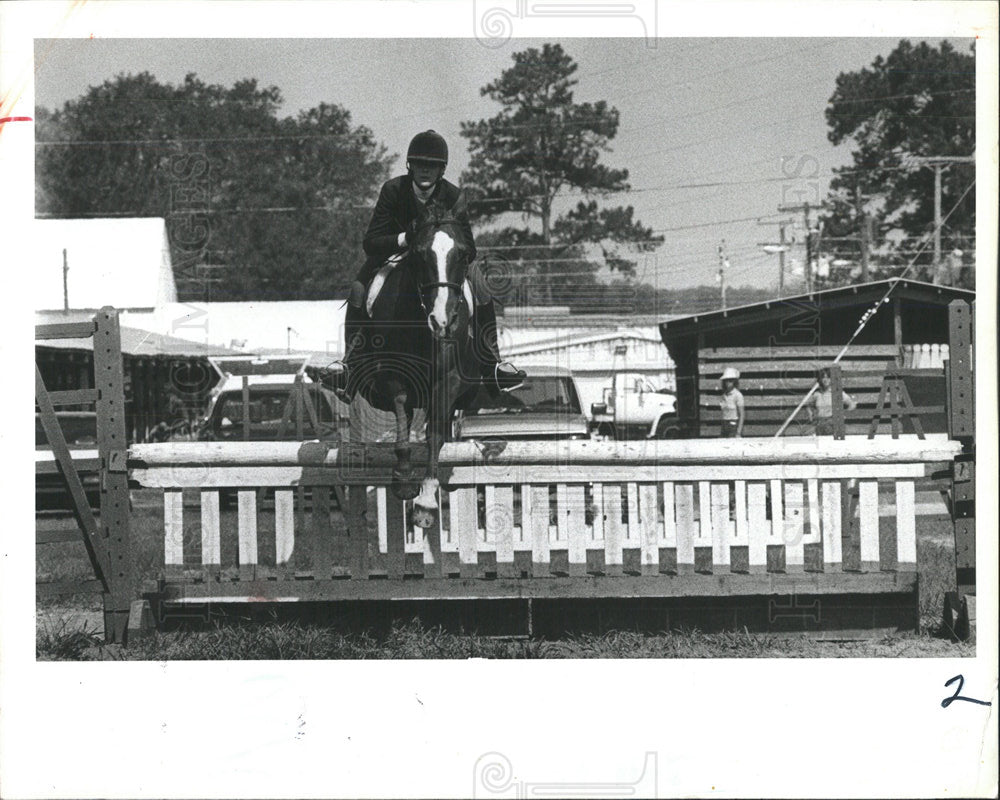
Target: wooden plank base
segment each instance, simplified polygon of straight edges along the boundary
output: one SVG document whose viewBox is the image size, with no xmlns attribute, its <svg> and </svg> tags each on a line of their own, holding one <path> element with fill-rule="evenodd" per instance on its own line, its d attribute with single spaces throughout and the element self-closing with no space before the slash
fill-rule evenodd
<svg viewBox="0 0 1000 800">
<path fill-rule="evenodd" d="M 341 580 L 306 579 L 293 581 L 262 580 L 176 584 L 164 582 L 161 589 L 164 599 L 180 602 L 275 602 L 343 600 L 578 598 L 701 597 L 792 595 L 887 594 L 915 592 L 918 577 L 915 572 L 823 573 L 797 573 L 692 575 L 554 577 L 522 579 L 485 579 L 477 578 Z"/>
</svg>

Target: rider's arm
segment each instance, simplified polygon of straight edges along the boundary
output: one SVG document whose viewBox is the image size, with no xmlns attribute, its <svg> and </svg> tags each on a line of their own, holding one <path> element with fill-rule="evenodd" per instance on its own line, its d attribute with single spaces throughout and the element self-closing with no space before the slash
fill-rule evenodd
<svg viewBox="0 0 1000 800">
<path fill-rule="evenodd" d="M 399 242 L 400 234 L 404 231 L 397 221 L 398 192 L 389 183 L 382 187 L 374 212 L 363 240 L 363 249 L 368 257 L 386 258 L 402 249 Z"/>
<path fill-rule="evenodd" d="M 452 213 L 462 229 L 463 234 L 470 249 L 469 263 L 475 260 L 477 254 L 471 224 L 469 219 L 466 199 L 464 193 L 460 193 L 457 200 L 452 209 Z"/>
</svg>

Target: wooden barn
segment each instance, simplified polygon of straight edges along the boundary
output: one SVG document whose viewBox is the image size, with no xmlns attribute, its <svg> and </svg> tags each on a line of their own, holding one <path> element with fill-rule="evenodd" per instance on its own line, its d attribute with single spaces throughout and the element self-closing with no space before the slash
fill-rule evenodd
<svg viewBox="0 0 1000 800">
<path fill-rule="evenodd" d="M 719 381 L 726 366 L 740 370 L 739 387 L 745 398 L 746 420 L 743 436 L 773 436 L 814 384 L 816 369 L 831 364 L 871 309 L 884 298 L 840 361 L 844 389 L 857 401 L 857 409 L 847 413 L 846 434 L 869 434 L 876 409 L 902 398 L 902 392 L 884 391 L 897 378 L 908 391 L 900 406 L 908 399 L 925 434 L 946 432 L 944 363 L 948 357 L 948 304 L 958 298 L 973 304 L 976 292 L 908 280 L 890 279 L 668 320 L 660 325 L 660 334 L 676 367 L 678 413 L 692 437 L 720 436 Z M 786 435 L 806 435 L 813 432 L 804 408 L 787 428 Z M 900 415 L 901 433 L 915 432 L 910 415 Z M 888 415 L 884 415 L 875 429 L 879 433 L 893 433 Z"/>
<path fill-rule="evenodd" d="M 208 361 L 208 356 L 233 354 L 225 348 L 209 346 L 144 330 L 121 326 L 121 343 L 125 382 L 126 435 L 130 443 L 148 441 L 160 423 L 178 434 L 204 411 L 210 391 L 218 380 L 218 374 Z M 35 342 L 36 363 L 49 392 L 93 388 L 93 339 L 48 339 Z M 70 323 L 89 319 L 94 313 L 81 310 L 68 312 L 36 312 L 36 323 Z M 63 411 L 74 407 L 64 406 Z"/>
</svg>

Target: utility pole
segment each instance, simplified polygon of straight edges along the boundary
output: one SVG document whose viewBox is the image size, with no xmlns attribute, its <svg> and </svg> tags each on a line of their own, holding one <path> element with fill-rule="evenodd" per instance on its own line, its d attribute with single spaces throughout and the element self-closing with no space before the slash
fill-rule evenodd
<svg viewBox="0 0 1000 800">
<path fill-rule="evenodd" d="M 725 268 L 729 266 L 728 261 L 725 255 L 725 240 L 722 239 L 718 248 L 719 265 L 718 276 L 718 281 L 720 285 L 721 295 L 721 307 L 724 311 L 727 307 L 726 296 Z"/>
<path fill-rule="evenodd" d="M 940 266 L 942 253 L 941 240 L 942 217 L 941 210 L 942 182 L 942 173 L 951 163 L 975 163 L 975 156 L 945 156 L 913 157 L 909 160 L 920 166 L 930 166 L 934 168 L 935 174 L 934 206 L 935 210 L 934 217 L 934 266 L 935 270 Z"/>
<path fill-rule="evenodd" d="M 69 309 L 68 290 L 68 270 L 69 272 L 67 249 L 63 247 L 63 265 L 62 269 L 63 273 L 63 285 L 64 307 L 64 313 L 68 313 Z"/>
<path fill-rule="evenodd" d="M 810 210 L 820 211 L 828 207 L 825 203 L 811 204 L 807 201 L 801 204 L 794 204 L 778 205 L 778 211 L 784 213 L 801 211 L 803 215 L 806 234 L 806 252 L 805 275 L 807 292 L 811 293 L 813 289 L 813 261 L 814 257 L 811 230 Z"/>
<path fill-rule="evenodd" d="M 777 225 L 779 229 L 779 241 L 776 247 L 773 243 L 758 243 L 758 246 L 765 248 L 776 248 L 768 252 L 777 252 L 779 259 L 779 265 L 778 296 L 782 298 L 784 291 L 785 253 L 787 252 L 786 227 L 794 223 L 792 219 L 785 219 L 772 222 L 762 221 L 758 221 L 758 225 Z"/>
</svg>

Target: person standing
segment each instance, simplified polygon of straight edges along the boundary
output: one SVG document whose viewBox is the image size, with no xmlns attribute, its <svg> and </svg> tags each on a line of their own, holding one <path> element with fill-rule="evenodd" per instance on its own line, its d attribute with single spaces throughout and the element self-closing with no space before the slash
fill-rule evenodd
<svg viewBox="0 0 1000 800">
<path fill-rule="evenodd" d="M 722 392 L 720 399 L 720 406 L 722 414 L 721 429 L 722 438 L 741 438 L 745 419 L 744 397 L 738 388 L 739 372 L 734 368 L 729 367 L 724 370 L 721 378 Z"/>
<path fill-rule="evenodd" d="M 817 375 L 818 388 L 809 399 L 807 408 L 811 422 L 815 425 L 815 431 L 817 435 L 834 435 L 833 418 L 833 400 L 831 386 L 830 368 L 822 368 Z M 843 391 L 843 405 L 846 410 L 854 410 L 858 405 L 852 396 Z"/>
</svg>

